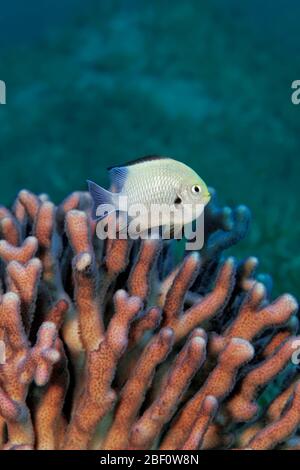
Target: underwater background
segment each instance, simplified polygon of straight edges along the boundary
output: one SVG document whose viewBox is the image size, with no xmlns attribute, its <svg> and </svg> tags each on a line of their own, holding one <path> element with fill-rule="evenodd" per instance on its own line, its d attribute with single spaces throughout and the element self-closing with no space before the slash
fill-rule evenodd
<svg viewBox="0 0 300 470">
<path fill-rule="evenodd" d="M 222 204 L 234 205 L 245 204 L 251 209 L 253 220 L 249 236 L 233 251 L 237 256 L 256 255 L 260 260 L 260 270 L 273 274 L 276 293 L 287 291 L 300 296 L 299 276 L 300 264 L 299 244 L 300 236 L 299 204 L 300 146 L 300 107 L 291 103 L 291 83 L 300 77 L 300 44 L 299 31 L 300 3 L 295 0 L 260 1 L 220 0 L 161 1 L 131 0 L 63 0 L 13 0 L 0 5 L 0 79 L 7 83 L 7 105 L 0 105 L 0 204 L 10 205 L 19 190 L 26 188 L 38 193 L 48 193 L 56 203 L 72 191 L 86 188 L 85 179 L 89 178 L 106 187 L 108 183 L 106 167 L 148 154 L 170 155 L 192 166 L 208 184 L 216 189 Z"/>
</svg>

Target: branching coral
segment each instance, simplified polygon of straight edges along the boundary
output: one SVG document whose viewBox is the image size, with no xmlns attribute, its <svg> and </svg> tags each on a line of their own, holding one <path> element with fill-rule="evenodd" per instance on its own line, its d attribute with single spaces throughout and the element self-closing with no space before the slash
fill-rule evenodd
<svg viewBox="0 0 300 470">
<path fill-rule="evenodd" d="M 215 198 L 206 209 L 205 244 L 202 251 L 187 253 L 180 265 L 175 264 L 174 241 L 145 240 L 133 242 L 129 240 L 99 240 L 95 235 L 96 226 L 91 217 L 91 203 L 87 193 L 74 192 L 57 208 L 45 195 L 37 196 L 23 189 L 11 209 L 0 208 L 1 297 L 0 302 L 0 338 L 5 346 L 5 361 L 0 366 L 0 440 L 2 449 L 196 449 L 221 448 L 246 449 L 295 448 L 300 445 L 297 430 L 300 424 L 300 389 L 297 368 L 292 362 L 298 338 L 297 303 L 291 295 L 283 295 L 272 302 L 270 277 L 264 275 L 256 276 L 257 260 L 251 257 L 239 263 L 232 257 L 225 258 L 224 251 L 245 236 L 249 223 L 249 211 L 243 205 L 233 210 L 219 207 Z M 276 382 L 270 393 L 268 384 Z"/>
</svg>

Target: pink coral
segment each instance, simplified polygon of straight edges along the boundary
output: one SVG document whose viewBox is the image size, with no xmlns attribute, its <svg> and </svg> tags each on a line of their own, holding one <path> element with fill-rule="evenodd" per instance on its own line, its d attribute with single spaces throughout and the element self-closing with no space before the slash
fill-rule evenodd
<svg viewBox="0 0 300 470">
<path fill-rule="evenodd" d="M 223 251 L 245 236 L 249 222 L 249 212 L 243 205 L 235 209 L 221 208 L 214 201 L 207 207 L 205 245 L 201 252 L 188 253 L 179 265 L 174 264 L 173 241 L 99 240 L 95 235 L 95 224 L 91 219 L 89 194 L 74 192 L 58 208 L 44 195 L 39 197 L 25 190 L 20 193 L 11 210 L 0 208 L 0 251 L 1 265 L 0 338 L 5 344 L 6 362 L 0 366 L 0 444 L 3 449 L 200 449 L 229 447 L 245 449 L 294 448 L 300 445 L 297 430 L 300 423 L 299 407 L 300 391 L 297 370 L 292 365 L 293 344 L 298 338 L 297 303 L 291 295 L 285 295 L 270 301 L 269 286 L 256 280 L 257 259 L 252 257 L 240 263 L 231 257 L 225 259 Z M 259 395 L 281 373 L 286 383 L 261 407 Z"/>
</svg>

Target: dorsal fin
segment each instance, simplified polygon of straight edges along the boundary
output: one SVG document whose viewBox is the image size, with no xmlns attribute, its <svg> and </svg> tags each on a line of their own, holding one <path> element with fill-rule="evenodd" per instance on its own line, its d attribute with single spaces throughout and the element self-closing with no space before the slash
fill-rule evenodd
<svg viewBox="0 0 300 470">
<path fill-rule="evenodd" d="M 146 156 L 138 158 L 120 165 L 112 166 L 107 168 L 108 171 L 110 171 L 116 168 L 121 168 L 131 166 L 142 163 L 150 161 L 157 160 L 170 159 L 170 157 L 163 156 L 149 155 L 150 156 Z"/>
</svg>

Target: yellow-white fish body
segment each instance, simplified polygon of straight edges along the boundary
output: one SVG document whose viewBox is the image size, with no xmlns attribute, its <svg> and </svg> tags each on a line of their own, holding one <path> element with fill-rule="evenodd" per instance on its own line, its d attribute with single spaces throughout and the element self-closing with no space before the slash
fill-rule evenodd
<svg viewBox="0 0 300 470">
<path fill-rule="evenodd" d="M 131 210 L 139 206 L 143 206 L 145 210 L 144 217 L 140 217 L 143 230 L 160 225 L 164 225 L 164 221 L 155 217 L 149 218 L 146 214 L 155 214 L 159 206 L 164 207 L 166 211 L 171 210 L 172 214 L 172 225 L 180 225 L 182 221 L 182 214 L 184 210 L 184 224 L 191 222 L 199 216 L 204 206 L 210 201 L 210 195 L 207 186 L 197 173 L 185 164 L 167 157 L 146 157 L 123 166 L 110 168 L 109 171 L 114 192 L 110 192 L 89 181 L 89 189 L 94 202 L 94 209 L 104 204 L 109 205 L 115 210 L 121 211 L 125 210 L 132 216 Z"/>
</svg>

